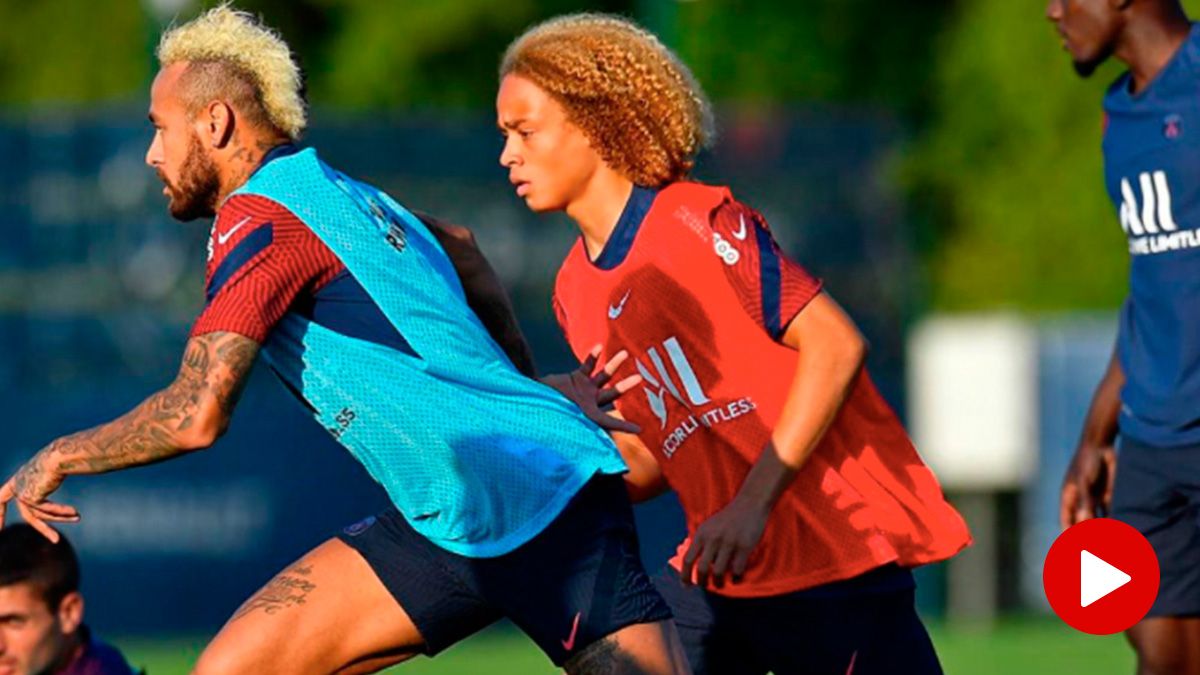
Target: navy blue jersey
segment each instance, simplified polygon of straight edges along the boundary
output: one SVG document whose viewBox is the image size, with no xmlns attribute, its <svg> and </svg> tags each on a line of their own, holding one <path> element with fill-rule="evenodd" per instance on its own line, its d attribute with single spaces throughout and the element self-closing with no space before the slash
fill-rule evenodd
<svg viewBox="0 0 1200 675">
<path fill-rule="evenodd" d="M 1200 31 L 1194 25 L 1190 36 L 1159 75 L 1137 96 L 1130 93 L 1131 78 L 1128 72 L 1111 85 L 1104 102 L 1107 124 L 1103 145 L 1107 188 L 1127 237 L 1131 257 L 1129 294 L 1121 311 L 1117 350 L 1126 378 L 1119 421 L 1121 433 L 1150 445 L 1165 447 L 1200 443 Z"/>
</svg>

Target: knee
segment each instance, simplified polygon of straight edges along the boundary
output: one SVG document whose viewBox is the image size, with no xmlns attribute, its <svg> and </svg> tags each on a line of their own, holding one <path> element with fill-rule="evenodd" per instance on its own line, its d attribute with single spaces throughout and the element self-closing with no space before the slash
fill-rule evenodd
<svg viewBox="0 0 1200 675">
<path fill-rule="evenodd" d="M 211 646 L 205 649 L 191 671 L 191 675 L 228 675 L 245 672 L 249 672 L 249 663 L 244 654 L 239 654 L 237 649 L 221 649 Z"/>
<path fill-rule="evenodd" d="M 228 640 L 219 635 L 203 652 L 192 670 L 192 675 L 237 675 L 253 673 L 279 672 L 274 669 L 279 665 L 277 660 L 270 662 L 264 660 L 264 651 L 261 647 L 262 642 L 254 640 Z M 287 651 L 281 651 L 276 655 L 280 657 Z"/>
<path fill-rule="evenodd" d="M 1189 650 L 1177 641 L 1141 639 L 1129 635 L 1129 640 L 1137 655 L 1137 675 L 1189 675 L 1196 672 L 1195 664 L 1190 663 Z"/>
</svg>

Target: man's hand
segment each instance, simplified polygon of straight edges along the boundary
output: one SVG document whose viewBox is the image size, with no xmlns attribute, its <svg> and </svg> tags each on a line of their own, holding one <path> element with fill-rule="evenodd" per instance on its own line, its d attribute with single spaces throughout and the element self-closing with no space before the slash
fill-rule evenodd
<svg viewBox="0 0 1200 675">
<path fill-rule="evenodd" d="M 65 476 L 52 467 L 47 467 L 44 456 L 40 453 L 18 470 L 16 474 L 0 487 L 0 527 L 4 522 L 8 502 L 14 502 L 23 519 L 53 542 L 59 541 L 59 535 L 47 522 L 76 522 L 80 519 L 78 513 L 73 507 L 48 501 L 48 497 L 62 484 Z"/>
<path fill-rule="evenodd" d="M 1106 512 L 1110 508 L 1116 471 L 1116 451 L 1112 445 L 1095 445 L 1085 444 L 1078 448 L 1068 469 L 1062 486 L 1060 508 L 1060 524 L 1063 529 L 1096 516 L 1098 508 Z"/>
<path fill-rule="evenodd" d="M 641 430 L 638 425 L 606 413 L 604 409 L 626 392 L 640 383 L 643 379 L 637 374 L 624 378 L 611 387 L 605 387 L 629 355 L 623 350 L 612 357 L 599 372 L 594 372 L 603 346 L 597 345 L 576 371 L 564 374 L 554 374 L 541 378 L 541 382 L 556 389 L 579 407 L 589 419 L 606 431 L 618 431 L 635 434 Z"/>
<path fill-rule="evenodd" d="M 738 497 L 725 508 L 715 514 L 699 526 L 692 538 L 690 546 L 683 559 L 682 579 L 685 584 L 693 584 L 703 587 L 710 578 L 716 587 L 724 586 L 726 572 L 731 572 L 733 582 L 739 581 L 745 571 L 751 555 L 761 539 L 771 510 L 752 500 Z"/>
</svg>

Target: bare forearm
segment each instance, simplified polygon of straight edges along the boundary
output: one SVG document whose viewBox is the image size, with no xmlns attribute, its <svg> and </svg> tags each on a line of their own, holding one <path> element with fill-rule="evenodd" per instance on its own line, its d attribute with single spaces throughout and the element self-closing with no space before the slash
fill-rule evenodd
<svg viewBox="0 0 1200 675">
<path fill-rule="evenodd" d="M 480 319 L 491 336 L 506 354 L 518 371 L 529 377 L 537 377 L 537 370 L 531 348 L 519 326 L 509 299 L 503 292 L 492 294 L 480 293 L 477 288 L 474 293 L 468 292 L 468 304 Z M 493 282 L 498 287 L 500 281 Z"/>
<path fill-rule="evenodd" d="M 738 499 L 745 500 L 769 510 L 792 482 L 836 417 L 861 367 L 861 359 L 848 361 L 801 364 L 779 422 L 772 435 L 772 440 L 764 449 L 739 490 Z"/>
<path fill-rule="evenodd" d="M 55 440 L 24 465 L 15 478 L 18 492 L 47 474 L 60 476 L 100 473 L 158 462 L 188 451 L 207 447 L 223 432 L 257 352 L 258 345 L 249 339 L 230 333 L 213 333 L 189 340 L 178 375 L 171 385 L 148 398 L 128 413 L 109 423 Z"/>
<path fill-rule="evenodd" d="M 1125 381 L 1125 377 L 1115 350 L 1108 367 L 1093 396 L 1080 438 L 1080 445 L 1105 446 L 1111 445 L 1115 441 L 1118 431 L 1118 418 L 1121 404 L 1120 393 Z"/>
<path fill-rule="evenodd" d="M 837 416 L 861 370 L 862 358 L 861 353 L 848 353 L 837 357 L 805 359 L 802 353 L 793 384 L 772 435 L 772 441 L 783 462 L 794 469 L 799 469 L 811 454 Z"/>
<path fill-rule="evenodd" d="M 783 337 L 784 344 L 797 350 L 796 369 L 780 417 L 773 430 L 771 440 L 748 475 L 739 493 L 739 498 L 770 508 L 804 465 L 838 415 L 860 373 L 866 354 L 866 343 L 852 322 L 831 298 L 821 293 L 790 323 Z"/>
<path fill-rule="evenodd" d="M 668 489 L 661 467 L 652 453 L 636 435 L 615 432 L 612 437 L 629 470 L 624 477 L 631 501 L 637 503 L 651 499 L 660 495 Z"/>
<path fill-rule="evenodd" d="M 186 447 L 178 432 L 187 430 L 193 420 L 186 401 L 174 402 L 169 389 L 152 396 L 132 411 L 112 422 L 58 439 L 38 453 L 38 460 L 56 467 L 64 475 L 101 473 L 158 462 L 195 448 Z"/>
<path fill-rule="evenodd" d="M 463 287 L 468 304 L 478 317 L 491 336 L 503 350 L 518 370 L 529 377 L 537 377 L 536 368 L 531 349 L 520 328 L 511 302 L 498 276 L 479 248 L 472 234 L 467 228 L 442 222 L 426 214 L 418 214 L 441 244 L 455 268 Z"/>
</svg>

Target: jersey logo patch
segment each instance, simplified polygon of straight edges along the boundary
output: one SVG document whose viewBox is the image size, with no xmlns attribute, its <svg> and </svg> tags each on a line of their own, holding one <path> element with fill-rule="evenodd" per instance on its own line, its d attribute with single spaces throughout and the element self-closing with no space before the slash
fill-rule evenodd
<svg viewBox="0 0 1200 675">
<path fill-rule="evenodd" d="M 631 292 L 630 288 L 624 295 L 618 304 L 615 306 L 610 305 L 608 309 L 608 318 L 611 320 L 616 320 L 622 313 Z"/>
<path fill-rule="evenodd" d="M 1139 209 L 1139 201 L 1128 178 L 1122 178 L 1120 186 L 1123 199 L 1120 209 L 1120 221 L 1126 233 L 1136 236 L 1147 234 L 1157 234 L 1161 231 L 1175 231 L 1177 226 L 1173 217 L 1170 192 L 1165 171 L 1141 172 L 1137 178 L 1141 193 L 1141 203 Z"/>
<path fill-rule="evenodd" d="M 574 618 L 571 631 L 567 639 L 561 641 L 564 649 L 569 652 L 574 648 L 582 612 L 577 612 Z"/>
<path fill-rule="evenodd" d="M 252 220 L 252 216 L 247 216 L 240 221 L 228 230 L 222 233 L 218 233 L 217 238 L 217 245 L 225 245 L 233 235 L 245 225 Z"/>
<path fill-rule="evenodd" d="M 732 233 L 735 238 L 740 241 L 744 241 L 747 234 L 747 230 L 743 215 L 739 214 L 739 229 Z"/>
<path fill-rule="evenodd" d="M 1138 173 L 1136 187 L 1129 178 L 1122 178 L 1120 182 L 1121 201 L 1119 211 L 1121 225 L 1128 237 L 1130 255 L 1145 255 L 1200 248 L 1200 229 L 1191 228 L 1180 230 L 1173 214 L 1171 192 L 1167 174 L 1161 170 Z"/>
<path fill-rule="evenodd" d="M 1177 114 L 1170 114 L 1165 117 L 1163 123 L 1163 133 L 1165 138 L 1172 140 L 1179 138 L 1182 134 L 1182 117 Z"/>
<path fill-rule="evenodd" d="M 663 346 L 679 378 L 688 397 L 686 402 L 670 376 L 667 368 L 656 347 L 652 347 L 647 350 L 647 355 L 657 372 L 658 378 L 638 359 L 635 361 L 638 372 L 650 387 L 643 387 L 651 409 L 660 422 L 660 428 L 665 429 L 668 417 L 665 398 L 667 392 L 682 404 L 696 406 L 705 404 L 710 400 L 703 390 L 695 373 L 676 337 L 671 337 L 663 342 Z"/>
<path fill-rule="evenodd" d="M 740 260 L 740 252 L 731 244 L 714 231 L 713 238 L 714 249 L 717 255 L 726 265 L 731 266 L 736 265 Z"/>
</svg>

